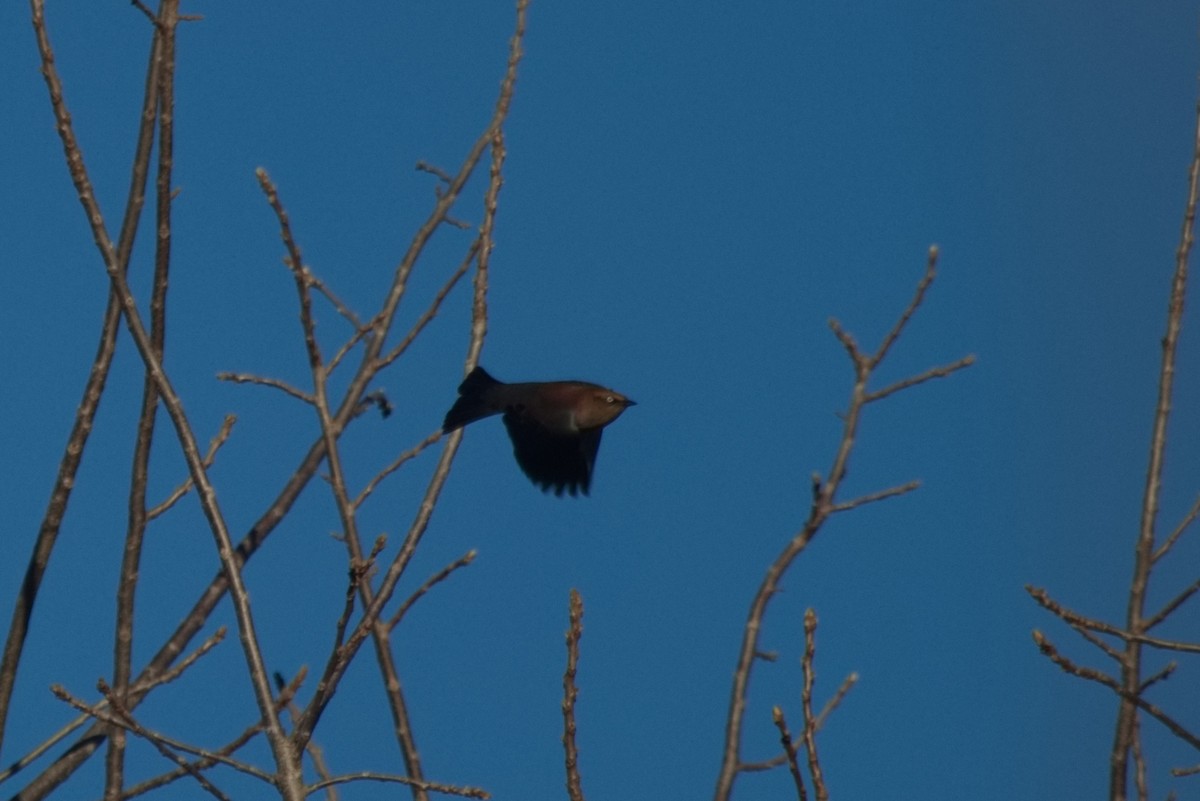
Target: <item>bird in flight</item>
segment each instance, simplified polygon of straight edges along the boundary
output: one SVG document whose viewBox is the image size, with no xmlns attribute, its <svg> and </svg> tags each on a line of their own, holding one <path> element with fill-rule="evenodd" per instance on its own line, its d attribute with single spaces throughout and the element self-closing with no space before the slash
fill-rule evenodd
<svg viewBox="0 0 1200 801">
<path fill-rule="evenodd" d="M 592 383 L 577 381 L 506 383 L 496 380 L 478 365 L 466 377 L 458 388 L 459 397 L 446 415 L 442 430 L 447 433 L 480 419 L 500 413 L 512 441 L 517 462 L 525 474 L 544 491 L 552 490 L 560 497 L 565 491 L 574 497 L 580 491 L 587 496 L 603 428 L 636 403 L 616 391 Z"/>
</svg>

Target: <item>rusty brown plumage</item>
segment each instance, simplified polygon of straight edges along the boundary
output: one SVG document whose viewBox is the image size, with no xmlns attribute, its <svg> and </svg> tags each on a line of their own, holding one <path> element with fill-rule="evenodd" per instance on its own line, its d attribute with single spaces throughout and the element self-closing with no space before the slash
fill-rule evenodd
<svg viewBox="0 0 1200 801">
<path fill-rule="evenodd" d="M 554 490 L 555 495 L 588 493 L 603 428 L 636 402 L 615 391 L 593 383 L 577 381 L 506 383 L 498 381 L 477 366 L 460 385 L 458 399 L 445 417 L 442 430 L 447 433 L 477 420 L 500 413 L 514 446 L 514 455 L 523 472 L 544 491 Z"/>
</svg>

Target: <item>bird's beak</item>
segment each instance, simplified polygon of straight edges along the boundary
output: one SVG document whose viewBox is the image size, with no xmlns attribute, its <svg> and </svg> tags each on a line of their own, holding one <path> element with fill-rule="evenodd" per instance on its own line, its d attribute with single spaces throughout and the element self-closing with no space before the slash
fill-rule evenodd
<svg viewBox="0 0 1200 801">
<path fill-rule="evenodd" d="M 625 406 L 627 407 L 636 405 L 638 404 L 634 401 L 630 399 L 626 398 L 625 401 Z"/>
</svg>

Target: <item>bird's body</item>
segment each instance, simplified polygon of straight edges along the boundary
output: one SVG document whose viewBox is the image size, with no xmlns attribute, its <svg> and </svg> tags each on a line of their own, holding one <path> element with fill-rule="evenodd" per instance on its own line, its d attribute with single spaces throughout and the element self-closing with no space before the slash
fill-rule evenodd
<svg viewBox="0 0 1200 801">
<path fill-rule="evenodd" d="M 596 384 L 576 381 L 532 382 L 507 384 L 496 380 L 480 367 L 476 367 L 459 386 L 459 398 L 446 415 L 442 430 L 446 433 L 488 416 L 501 414 L 513 444 L 517 463 L 530 479 L 545 491 L 553 489 L 556 495 L 588 493 L 602 429 L 635 403 L 619 393 Z"/>
</svg>

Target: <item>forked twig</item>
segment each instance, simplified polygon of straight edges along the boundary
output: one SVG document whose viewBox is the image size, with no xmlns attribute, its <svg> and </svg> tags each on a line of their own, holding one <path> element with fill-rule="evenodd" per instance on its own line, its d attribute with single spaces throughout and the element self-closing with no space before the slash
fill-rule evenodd
<svg viewBox="0 0 1200 801">
<path fill-rule="evenodd" d="M 807 519 L 770 566 L 751 603 L 735 670 L 726 724 L 724 751 L 714 796 L 715 801 L 729 801 L 736 775 L 747 768 L 740 755 L 742 729 L 751 670 L 760 651 L 759 638 L 768 604 L 778 591 L 779 583 L 791 564 L 807 547 L 831 514 L 870 502 L 910 491 L 910 484 L 867 495 L 842 505 L 837 498 L 856 439 L 862 411 L 872 397 L 867 385 L 875 370 L 886 356 L 923 300 L 936 275 L 937 247 L 931 247 L 926 268 L 911 299 L 872 357 L 864 353 L 853 336 L 836 320 L 830 320 L 830 328 L 849 356 L 855 371 L 849 406 L 843 418 L 843 433 L 826 480 L 814 477 L 812 499 Z M 967 357 L 942 368 L 935 368 L 891 387 L 886 392 L 891 394 L 939 376 L 944 369 L 946 375 L 973 364 L 973 357 Z"/>
</svg>

